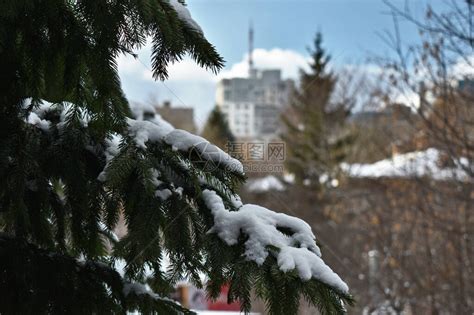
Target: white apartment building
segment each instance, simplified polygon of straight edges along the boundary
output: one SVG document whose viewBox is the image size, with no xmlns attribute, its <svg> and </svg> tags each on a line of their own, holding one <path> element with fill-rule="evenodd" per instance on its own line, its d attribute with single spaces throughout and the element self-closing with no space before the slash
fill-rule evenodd
<svg viewBox="0 0 474 315">
<path fill-rule="evenodd" d="M 259 70 L 251 68 L 248 78 L 239 78 L 223 79 L 218 83 L 216 93 L 216 103 L 227 118 L 231 131 L 238 138 L 267 139 L 276 136 L 280 128 L 280 117 L 283 107 L 287 105 L 295 83 L 291 80 L 282 80 L 281 75 L 281 71 L 277 69 L 269 70 Z"/>
</svg>

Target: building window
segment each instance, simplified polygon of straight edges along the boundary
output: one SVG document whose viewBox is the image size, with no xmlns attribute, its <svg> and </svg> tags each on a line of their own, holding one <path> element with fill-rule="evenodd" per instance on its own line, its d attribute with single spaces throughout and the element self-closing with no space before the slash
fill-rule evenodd
<svg viewBox="0 0 474 315">
<path fill-rule="evenodd" d="M 225 100 L 229 100 L 231 97 L 231 91 L 227 90 L 225 90 L 224 93 L 224 98 Z"/>
</svg>

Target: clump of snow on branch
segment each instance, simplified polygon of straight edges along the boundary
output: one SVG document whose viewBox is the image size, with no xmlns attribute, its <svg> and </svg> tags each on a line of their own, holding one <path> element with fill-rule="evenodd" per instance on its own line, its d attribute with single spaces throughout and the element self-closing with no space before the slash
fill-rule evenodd
<svg viewBox="0 0 474 315">
<path fill-rule="evenodd" d="M 144 285 L 139 283 L 132 283 L 126 282 L 124 281 L 123 289 L 123 293 L 126 297 L 127 296 L 131 294 L 138 295 L 136 296 L 144 295 L 148 296 L 155 300 L 160 301 L 162 301 L 177 305 L 177 306 L 181 306 L 181 304 L 167 297 L 163 297 L 153 292 L 148 285 Z"/>
<path fill-rule="evenodd" d="M 169 124 L 163 121 L 163 123 L 159 122 L 157 118 L 153 119 L 156 121 L 146 120 L 137 120 L 129 118 L 127 121 L 129 127 L 128 130 L 129 135 L 133 136 L 137 146 L 146 149 L 146 142 L 157 142 L 163 140 L 165 136 L 173 130 L 173 128 L 169 128 Z"/>
<path fill-rule="evenodd" d="M 146 142 L 150 141 L 151 142 L 162 141 L 164 137 L 175 129 L 173 126 L 161 118 L 161 116 L 157 114 L 155 109 L 150 104 L 132 103 L 130 106 L 132 113 L 135 119 L 127 119 L 129 135 L 133 136 L 137 146 L 146 149 Z"/>
<path fill-rule="evenodd" d="M 118 242 L 119 240 L 119 238 L 116 233 L 109 229 L 103 222 L 99 222 L 98 226 L 101 232 L 109 236 L 114 242 Z"/>
<path fill-rule="evenodd" d="M 82 126 L 87 127 L 90 120 L 90 116 L 88 114 L 85 110 L 81 109 L 74 108 L 73 104 L 67 102 L 57 103 L 51 103 L 44 101 L 40 103 L 35 105 L 29 113 L 27 119 L 26 117 L 26 122 L 39 128 L 45 132 L 48 132 L 51 125 L 51 123 L 49 120 L 45 119 L 45 115 L 49 112 L 53 110 L 58 110 L 60 115 L 59 119 L 59 123 L 57 125 L 58 129 L 62 129 L 66 123 L 69 115 L 75 111 L 79 114 L 80 118 L 80 122 Z M 32 105 L 32 99 L 30 98 L 24 101 L 23 108 L 26 109 Z"/>
<path fill-rule="evenodd" d="M 153 298 L 156 299 L 160 299 L 160 297 L 155 293 L 150 290 L 148 286 L 138 283 L 124 283 L 123 289 L 123 293 L 126 297 L 130 294 L 141 295 L 148 295 Z"/>
<path fill-rule="evenodd" d="M 224 166 L 225 170 L 243 173 L 243 166 L 237 159 L 233 158 L 216 146 L 209 143 L 206 139 L 192 134 L 184 130 L 176 129 L 158 115 L 153 108 L 149 108 L 143 105 L 137 105 L 133 104 L 132 111 L 137 119 L 127 119 L 129 127 L 128 134 L 133 137 L 137 145 L 142 148 L 146 149 L 146 142 L 163 142 L 169 145 L 175 150 L 186 152 L 193 150 L 198 154 L 198 158 L 203 160 L 210 161 L 216 165 Z"/>
<path fill-rule="evenodd" d="M 193 19 L 188 9 L 181 3 L 177 0 L 170 0 L 169 2 L 170 4 L 174 9 L 177 13 L 179 18 L 186 23 L 191 27 L 197 31 L 201 32 L 202 34 L 202 30 L 198 23 Z"/>
<path fill-rule="evenodd" d="M 216 192 L 207 189 L 202 192 L 204 203 L 211 210 L 214 217 L 214 225 L 208 233 L 215 233 L 228 245 L 236 245 L 242 231 L 248 238 L 245 244 L 245 255 L 247 259 L 262 265 L 270 253 L 276 256 L 280 270 L 285 272 L 296 269 L 302 280 L 316 279 L 344 293 L 348 293 L 348 287 L 337 274 L 332 271 L 322 260 L 320 250 L 315 241 L 315 237 L 309 225 L 300 219 L 272 211 L 256 205 L 244 204 L 236 211 L 230 211 L 226 209 L 222 199 Z M 279 248 L 276 252 L 273 248 Z"/>
<path fill-rule="evenodd" d="M 469 162 L 466 158 L 462 158 L 456 161 L 454 167 L 440 167 L 440 161 L 442 156 L 442 152 L 435 148 L 430 148 L 423 151 L 418 151 L 395 155 L 393 158 L 381 160 L 371 164 L 352 164 L 342 163 L 340 168 L 352 177 L 366 177 L 370 178 L 391 177 L 419 177 L 428 176 L 436 180 L 453 180 L 451 179 L 464 180 L 468 178 L 464 169 L 469 167 Z"/>
<path fill-rule="evenodd" d="M 106 166 L 105 166 L 103 171 L 99 174 L 98 179 L 98 180 L 103 181 L 107 180 L 106 179 L 106 175 L 105 171 L 114 157 L 120 152 L 119 146 L 121 141 L 123 140 L 122 136 L 115 134 L 114 133 L 111 137 L 106 139 L 105 142 L 105 148 Z"/>
<path fill-rule="evenodd" d="M 199 153 L 199 157 L 205 160 L 210 161 L 218 165 L 223 164 L 227 170 L 236 172 L 243 173 L 243 166 L 237 159 L 233 158 L 216 146 L 211 144 L 205 139 L 199 136 L 194 135 L 184 130 L 175 129 L 166 136 L 164 140 L 167 144 L 171 145 L 174 149 L 182 151 L 188 151 L 194 148 Z"/>
<path fill-rule="evenodd" d="M 47 120 L 41 119 L 36 113 L 32 112 L 31 112 L 28 117 L 28 123 L 36 126 L 41 129 L 45 131 L 47 131 L 49 130 L 50 122 Z"/>
<path fill-rule="evenodd" d="M 172 194 L 171 190 L 166 188 L 165 189 L 157 190 L 155 192 L 155 196 L 160 198 L 160 199 L 164 201 L 168 199 Z"/>
</svg>

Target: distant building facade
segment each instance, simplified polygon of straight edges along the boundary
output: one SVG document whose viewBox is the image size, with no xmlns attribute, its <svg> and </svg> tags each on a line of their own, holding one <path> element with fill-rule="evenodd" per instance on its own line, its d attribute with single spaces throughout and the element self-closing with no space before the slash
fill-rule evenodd
<svg viewBox="0 0 474 315">
<path fill-rule="evenodd" d="M 248 78 L 239 78 L 223 79 L 218 83 L 216 93 L 216 103 L 227 118 L 231 131 L 236 137 L 243 138 L 267 138 L 277 135 L 280 125 L 280 115 L 283 108 L 288 102 L 294 87 L 294 82 L 291 80 L 282 80 L 281 75 L 281 71 L 277 69 L 269 70 L 261 70 L 251 69 Z"/>
<path fill-rule="evenodd" d="M 172 107 L 170 101 L 166 101 L 161 105 L 154 105 L 157 113 L 165 120 L 171 124 L 176 128 L 185 130 L 192 133 L 196 133 L 196 127 L 194 121 L 194 109 L 190 107 Z"/>
<path fill-rule="evenodd" d="M 281 75 L 281 70 L 277 69 L 259 70 L 254 68 L 252 56 L 253 50 L 253 40 L 254 34 L 252 26 L 250 25 L 248 37 L 249 43 L 248 74 L 248 78 L 239 78 L 223 79 L 218 83 L 216 91 L 216 103 L 226 117 L 230 128 L 235 137 L 239 138 L 256 139 L 266 139 L 273 138 L 278 135 L 280 127 L 280 116 L 284 107 L 288 104 L 289 99 L 294 88 L 294 82 L 291 80 L 282 80 Z"/>
</svg>

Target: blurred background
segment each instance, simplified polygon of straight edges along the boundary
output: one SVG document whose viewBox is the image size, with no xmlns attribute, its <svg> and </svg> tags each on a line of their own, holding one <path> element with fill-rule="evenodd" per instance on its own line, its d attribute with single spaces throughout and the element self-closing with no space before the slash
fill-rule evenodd
<svg viewBox="0 0 474 315">
<path fill-rule="evenodd" d="M 149 46 L 138 52 L 138 57 L 121 57 L 118 61 L 124 91 L 132 102 L 151 104 L 161 116 L 178 128 L 199 133 L 244 163 L 249 180 L 241 190 L 243 200 L 303 218 L 312 226 L 326 261 L 349 284 L 358 304 L 348 312 L 352 314 L 474 314 L 474 164 L 474 33 L 473 2 L 469 0 L 435 1 L 320 0 L 306 1 L 188 0 L 187 5 L 205 35 L 226 60 L 226 68 L 217 75 L 202 69 L 187 58 L 171 66 L 169 80 L 162 82 L 153 81 L 150 69 Z M 207 302 L 202 292 L 184 282 L 178 286 L 175 299 L 196 310 L 238 311 L 239 305 Z M 263 313 L 263 306 L 255 300 L 254 312 Z M 300 314 L 316 314 L 315 309 L 303 308 Z"/>
</svg>

